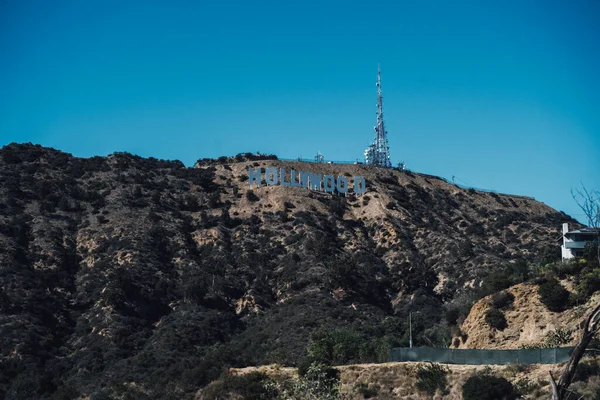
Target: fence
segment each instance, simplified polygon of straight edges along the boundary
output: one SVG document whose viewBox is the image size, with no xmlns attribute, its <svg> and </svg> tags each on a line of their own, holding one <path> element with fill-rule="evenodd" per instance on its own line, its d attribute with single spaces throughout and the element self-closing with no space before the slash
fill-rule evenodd
<svg viewBox="0 0 600 400">
<path fill-rule="evenodd" d="M 319 162 L 314 159 L 308 159 L 300 158 L 292 159 L 282 158 L 278 158 L 278 160 L 285 161 L 301 162 L 312 163 L 329 164 L 327 163 L 336 164 L 362 164 L 364 163 L 358 160 L 352 161 L 340 161 L 324 160 L 321 162 Z"/>
<path fill-rule="evenodd" d="M 548 349 L 492 350 L 470 349 L 450 349 L 419 347 L 417 348 L 393 348 L 390 352 L 390 361 L 395 362 L 408 361 L 435 362 L 451 364 L 467 364 L 474 365 L 487 364 L 491 365 L 514 364 L 550 364 L 568 361 L 574 347 L 567 347 Z"/>
</svg>

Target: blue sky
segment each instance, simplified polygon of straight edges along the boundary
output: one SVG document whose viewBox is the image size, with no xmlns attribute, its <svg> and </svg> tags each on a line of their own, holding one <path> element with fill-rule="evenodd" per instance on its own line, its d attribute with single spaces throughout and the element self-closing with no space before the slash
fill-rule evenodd
<svg viewBox="0 0 600 400">
<path fill-rule="evenodd" d="M 403 159 L 411 170 L 438 175 L 477 187 L 530 196 L 584 220 L 569 192 L 581 183 L 600 190 L 600 0 L 455 1 L 211 1 L 28 1 L 4 0 L 0 2 L 0 146 L 12 142 L 34 142 L 84 157 L 126 151 L 145 156 L 180 160 L 190 166 L 197 158 L 261 151 L 285 158 L 312 157 L 319 151 L 331 160 L 356 160 L 374 137 L 377 63 L 381 63 L 385 119 L 394 164 Z"/>
</svg>

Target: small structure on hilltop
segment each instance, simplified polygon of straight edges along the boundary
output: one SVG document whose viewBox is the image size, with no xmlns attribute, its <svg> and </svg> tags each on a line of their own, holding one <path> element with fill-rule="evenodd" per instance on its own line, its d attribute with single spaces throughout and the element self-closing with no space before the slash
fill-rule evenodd
<svg viewBox="0 0 600 400">
<path fill-rule="evenodd" d="M 314 162 L 317 163 L 324 163 L 324 156 L 319 151 L 316 156 L 314 158 Z"/>
<path fill-rule="evenodd" d="M 582 228 L 577 230 L 569 231 L 569 223 L 563 223 L 562 233 L 563 233 L 561 249 L 562 259 L 565 260 L 583 256 L 586 243 L 597 241 L 600 236 L 600 229 L 596 228 Z"/>
<path fill-rule="evenodd" d="M 374 128 L 375 132 L 375 138 L 373 143 L 366 149 L 364 154 L 365 158 L 365 164 L 379 167 L 390 168 L 392 167 L 389 151 L 389 146 L 387 138 L 387 132 L 384 126 L 382 100 L 381 77 L 380 68 L 378 64 L 378 76 L 376 85 L 378 90 L 377 115 L 377 123 Z"/>
</svg>

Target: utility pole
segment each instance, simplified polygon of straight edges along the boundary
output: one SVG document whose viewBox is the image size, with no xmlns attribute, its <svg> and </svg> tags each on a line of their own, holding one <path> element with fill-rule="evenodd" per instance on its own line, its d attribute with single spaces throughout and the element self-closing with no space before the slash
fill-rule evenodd
<svg viewBox="0 0 600 400">
<path fill-rule="evenodd" d="M 380 67 L 378 63 L 377 90 L 378 95 L 377 110 L 377 123 L 374 128 L 375 132 L 375 140 L 365 151 L 365 164 L 386 168 L 391 168 L 392 166 L 390 159 L 388 139 L 387 138 L 387 132 L 385 129 L 383 115 L 383 100 L 381 84 L 381 76 Z"/>
</svg>

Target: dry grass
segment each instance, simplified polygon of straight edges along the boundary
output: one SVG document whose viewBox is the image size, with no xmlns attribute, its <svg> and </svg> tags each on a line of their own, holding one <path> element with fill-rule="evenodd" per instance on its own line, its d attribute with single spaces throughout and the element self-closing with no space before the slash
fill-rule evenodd
<svg viewBox="0 0 600 400">
<path fill-rule="evenodd" d="M 364 383 L 370 386 L 379 385 L 378 395 L 371 398 L 380 400 L 395 399 L 431 399 L 427 395 L 418 393 L 416 388 L 417 378 L 417 368 L 426 363 L 408 362 L 401 363 L 365 364 L 350 365 L 337 367 L 340 371 L 340 398 L 348 400 L 358 400 L 364 397 L 355 390 L 357 384 Z M 449 387 L 446 395 L 437 393 L 434 399 L 460 400 L 462 396 L 462 386 L 469 377 L 477 373 L 486 370 L 497 376 L 502 376 L 514 384 L 525 381 L 529 382 L 533 390 L 524 398 L 531 399 L 538 399 L 547 398 L 550 392 L 549 377 L 549 371 L 556 377 L 560 372 L 565 364 L 552 364 L 554 365 L 498 366 L 446 365 L 450 371 L 448 378 Z M 275 365 L 268 366 L 252 367 L 230 370 L 234 373 L 242 374 L 254 371 L 262 371 L 277 380 L 297 378 L 296 368 L 282 367 Z"/>
</svg>

